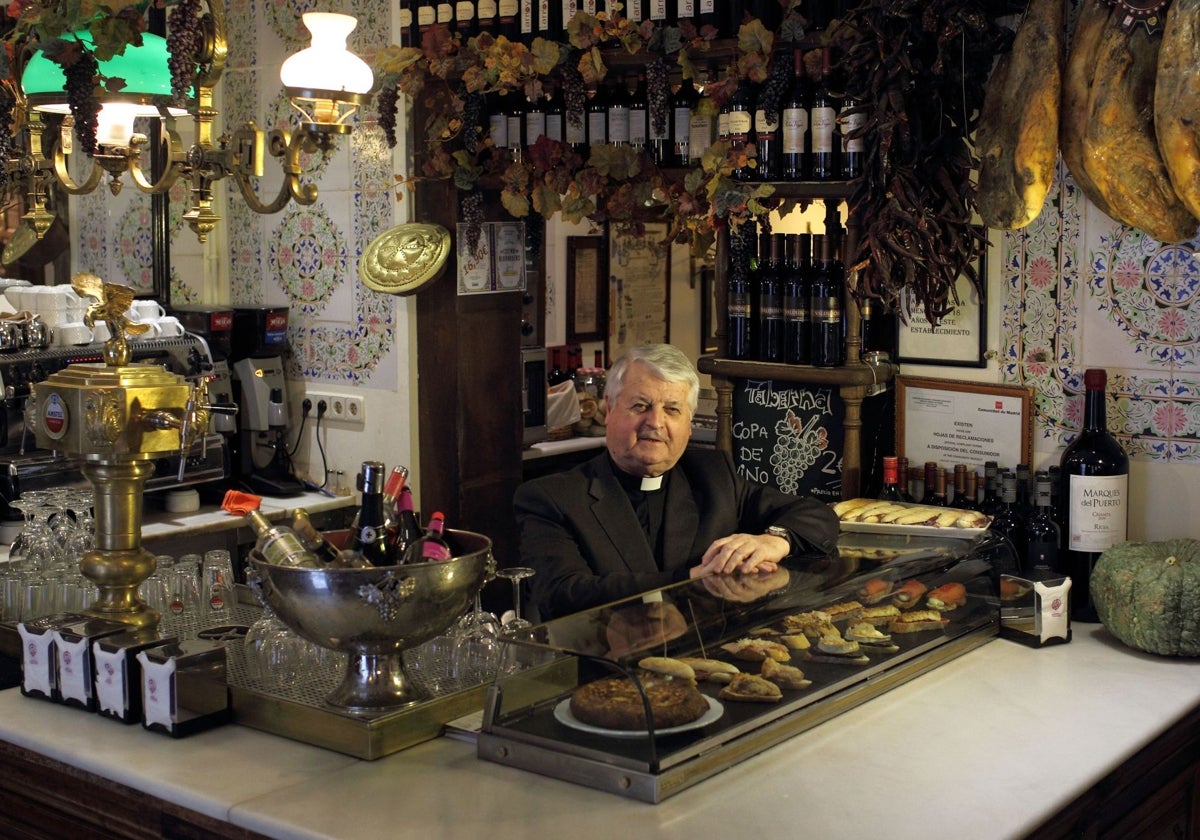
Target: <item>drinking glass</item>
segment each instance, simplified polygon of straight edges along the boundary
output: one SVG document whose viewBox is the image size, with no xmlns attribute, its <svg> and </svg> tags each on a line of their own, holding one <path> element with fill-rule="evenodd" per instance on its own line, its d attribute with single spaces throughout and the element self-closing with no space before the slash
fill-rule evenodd
<svg viewBox="0 0 1200 840">
<path fill-rule="evenodd" d="M 500 622 L 496 616 L 482 608 L 481 595 L 486 579 L 476 594 L 474 607 L 460 619 L 455 629 L 454 649 L 452 657 L 451 676 L 459 688 L 481 684 L 492 680 L 498 667 L 500 643 L 498 637 Z"/>
<path fill-rule="evenodd" d="M 199 615 L 202 602 L 199 565 L 195 563 L 183 562 L 186 557 L 165 572 L 169 594 L 168 602 L 170 612 L 177 616 L 192 616 Z"/>
<path fill-rule="evenodd" d="M 214 549 L 206 552 L 203 557 L 201 574 L 203 604 L 210 618 L 229 620 L 233 612 L 234 596 L 234 577 L 230 552 L 226 550 Z"/>
</svg>

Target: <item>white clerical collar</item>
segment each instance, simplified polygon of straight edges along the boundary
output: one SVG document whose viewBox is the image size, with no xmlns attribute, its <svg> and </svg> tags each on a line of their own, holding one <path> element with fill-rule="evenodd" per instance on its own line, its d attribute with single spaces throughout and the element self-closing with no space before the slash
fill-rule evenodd
<svg viewBox="0 0 1200 840">
<path fill-rule="evenodd" d="M 644 492 L 651 491 L 655 491 L 660 490 L 663 482 L 664 475 L 660 475 L 653 477 L 642 477 L 639 489 Z"/>
</svg>

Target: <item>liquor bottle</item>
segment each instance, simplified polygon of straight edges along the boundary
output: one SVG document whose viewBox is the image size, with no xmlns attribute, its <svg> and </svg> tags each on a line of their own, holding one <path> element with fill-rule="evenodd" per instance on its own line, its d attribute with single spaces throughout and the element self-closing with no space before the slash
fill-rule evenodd
<svg viewBox="0 0 1200 840">
<path fill-rule="evenodd" d="M 313 525 L 307 511 L 302 508 L 297 508 L 293 513 L 292 529 L 305 549 L 315 557 L 320 565 L 327 566 L 338 564 L 339 550 Z"/>
<path fill-rule="evenodd" d="M 444 531 L 444 515 L 439 511 L 435 511 L 432 516 L 423 534 L 409 544 L 405 551 L 402 562 L 406 564 L 413 563 L 438 562 L 451 559 L 452 553 L 443 535 Z"/>
<path fill-rule="evenodd" d="M 592 88 L 586 106 L 587 136 L 587 142 L 589 146 L 604 145 L 607 141 L 608 99 L 605 86 L 597 86 Z"/>
<path fill-rule="evenodd" d="M 750 81 L 742 80 L 722 108 L 719 119 L 718 134 L 728 141 L 730 151 L 743 154 L 752 141 L 754 122 L 754 94 Z M 750 161 L 744 166 L 740 166 L 734 169 L 730 176 L 735 180 L 746 181 L 754 179 L 756 167 Z M 731 67 L 730 74 L 734 72 Z"/>
<path fill-rule="evenodd" d="M 623 146 L 630 143 L 630 98 L 628 89 L 623 80 L 617 79 L 605 86 L 607 114 L 606 119 L 606 142 L 615 146 Z"/>
<path fill-rule="evenodd" d="M 808 273 L 811 267 L 811 234 L 788 234 L 787 261 L 783 295 L 784 317 L 784 361 L 790 364 L 807 364 L 810 359 L 811 346 Z"/>
<path fill-rule="evenodd" d="M 422 532 L 415 514 L 411 490 L 407 485 L 401 491 L 398 498 L 395 518 L 396 522 L 395 528 L 390 535 L 392 551 L 394 556 L 403 558 L 408 546 L 421 536 Z"/>
<path fill-rule="evenodd" d="M 256 536 L 255 550 L 268 562 L 279 566 L 306 568 L 316 568 L 320 566 L 318 559 L 306 549 L 300 539 L 292 529 L 283 525 L 274 525 L 268 521 L 259 509 L 249 511 L 245 518 Z"/>
<path fill-rule="evenodd" d="M 864 156 L 864 139 L 861 133 L 867 122 L 865 107 L 859 100 L 848 97 L 844 97 L 841 103 L 841 108 L 838 118 L 838 132 L 840 140 L 840 154 L 839 177 L 847 180 L 859 177 L 863 174 Z"/>
<path fill-rule="evenodd" d="M 1018 569 L 1022 571 L 1026 568 L 1027 532 L 1025 521 L 1017 514 L 1015 506 L 1016 496 L 1016 475 L 1009 470 L 1000 474 L 1002 507 L 989 526 L 989 530 L 1002 534 L 1008 538 L 1017 557 Z"/>
<path fill-rule="evenodd" d="M 357 528 L 352 535 L 351 550 L 360 552 L 366 561 L 373 566 L 391 565 L 394 561 L 388 549 L 387 532 L 384 512 L 383 491 L 385 480 L 385 466 L 381 461 L 363 461 L 356 483 L 361 495 Z"/>
<path fill-rule="evenodd" d="M 497 4 L 497 22 L 500 35 L 504 36 L 513 41 L 519 41 L 522 35 L 520 20 L 520 0 L 500 0 Z M 482 12 L 480 18 L 480 31 L 492 31 L 486 26 Z M 485 0 L 480 0 L 480 6 L 482 9 Z"/>
<path fill-rule="evenodd" d="M 796 48 L 793 52 L 793 73 L 792 82 L 781 108 L 780 145 L 782 176 L 787 181 L 801 181 L 807 176 L 808 166 L 809 93 L 802 50 Z"/>
<path fill-rule="evenodd" d="M 1059 557 L 1059 546 L 1061 539 L 1061 533 L 1051 506 L 1051 491 L 1052 483 L 1048 472 L 1038 471 L 1035 475 L 1034 511 L 1027 524 L 1027 571 L 1031 579 L 1038 580 L 1061 576 Z"/>
<path fill-rule="evenodd" d="M 882 460 L 883 472 L 883 484 L 879 499 L 884 500 L 902 502 L 906 500 L 900 490 L 898 483 L 898 462 L 896 456 L 884 456 Z"/>
<path fill-rule="evenodd" d="M 670 99 L 670 108 L 671 154 L 668 165 L 673 166 L 686 166 L 691 159 L 689 142 L 692 113 L 699 103 L 700 95 L 690 78 L 683 78 L 678 89 L 674 91 Z"/>
<path fill-rule="evenodd" d="M 837 178 L 839 173 L 835 143 L 835 132 L 838 103 L 830 87 L 831 79 L 830 51 L 827 47 L 821 51 L 822 68 L 820 77 L 813 93 L 810 113 L 812 131 L 810 165 L 810 173 L 813 180 L 829 180 Z"/>
<path fill-rule="evenodd" d="M 1083 377 L 1086 390 L 1083 426 L 1079 435 L 1065 450 L 1060 461 L 1060 497 L 1065 545 L 1064 570 L 1072 579 L 1071 619 L 1094 623 L 1098 618 L 1090 594 L 1090 574 L 1101 553 L 1113 545 L 1126 539 L 1128 503 L 1128 457 L 1107 428 L 1105 397 L 1107 374 L 1103 369 L 1088 369 Z"/>
<path fill-rule="evenodd" d="M 784 234 L 764 234 L 761 238 L 758 283 L 759 309 L 758 314 L 758 360 L 764 362 L 783 362 L 784 319 L 783 308 L 783 272 Z"/>
<path fill-rule="evenodd" d="M 997 461 L 986 461 L 984 469 L 985 480 L 984 489 L 984 494 L 979 506 L 979 511 L 991 517 L 997 515 L 1002 507 L 1002 503 L 998 490 L 999 474 L 1000 470 Z"/>
<path fill-rule="evenodd" d="M 629 144 L 635 148 L 641 149 L 646 147 L 650 136 L 650 114 L 648 93 L 645 72 L 638 72 L 636 80 L 636 85 L 629 97 Z M 657 162 L 661 162 L 661 150 L 651 149 L 651 157 Z"/>
<path fill-rule="evenodd" d="M 527 148 L 534 146 L 539 138 L 546 134 L 547 126 L 547 108 L 548 102 L 544 96 L 538 99 L 527 99 L 524 111 L 524 143 Z"/>
<path fill-rule="evenodd" d="M 832 238 L 829 234 L 814 235 L 814 261 L 810 291 L 811 340 L 810 363 L 816 366 L 833 367 L 842 365 L 844 361 L 843 322 L 842 304 L 844 285 L 842 264 L 835 258 Z"/>
<path fill-rule="evenodd" d="M 509 0 L 510 6 L 509 21 L 504 31 L 500 31 L 499 12 L 499 5 L 497 0 L 476 0 L 476 31 L 480 33 L 485 32 L 493 34 L 503 34 L 511 40 L 515 40 L 515 34 L 512 27 L 515 22 L 516 0 Z"/>
<path fill-rule="evenodd" d="M 729 358 L 746 360 L 753 358 L 751 253 L 754 233 L 751 224 L 745 223 L 730 233 L 731 264 L 729 269 L 726 316 L 727 353 Z"/>
<path fill-rule="evenodd" d="M 475 34 L 477 30 L 476 11 L 476 5 L 475 0 L 455 0 L 454 7 L 454 31 L 460 35 L 464 41 Z"/>
<path fill-rule="evenodd" d="M 940 502 L 938 501 L 939 495 L 937 489 L 938 478 L 940 471 L 936 461 L 926 461 L 924 465 L 924 494 L 920 501 L 922 505 L 932 505 L 945 506 L 945 500 L 944 477 L 940 496 Z"/>
</svg>

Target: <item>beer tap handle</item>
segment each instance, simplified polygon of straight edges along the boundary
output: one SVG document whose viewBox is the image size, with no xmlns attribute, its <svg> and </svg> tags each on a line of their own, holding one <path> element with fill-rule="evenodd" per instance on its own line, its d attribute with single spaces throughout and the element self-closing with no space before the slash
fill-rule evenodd
<svg viewBox="0 0 1200 840">
<path fill-rule="evenodd" d="M 208 387 L 211 376 L 201 375 L 191 390 L 183 414 L 180 430 L 181 455 L 177 480 L 182 482 L 185 469 L 187 453 L 198 435 L 202 443 L 202 453 L 207 454 L 207 431 L 212 413 L 236 416 L 238 409 L 236 405 L 213 405 L 209 400 Z"/>
</svg>

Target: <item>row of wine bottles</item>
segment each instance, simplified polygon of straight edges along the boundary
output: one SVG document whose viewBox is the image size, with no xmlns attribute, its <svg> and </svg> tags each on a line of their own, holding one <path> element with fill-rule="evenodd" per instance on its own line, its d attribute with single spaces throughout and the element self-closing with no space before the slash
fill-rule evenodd
<svg viewBox="0 0 1200 840">
<path fill-rule="evenodd" d="M 772 91 L 770 81 L 757 85 L 743 79 L 719 110 L 703 99 L 704 82 L 718 77 L 718 65 L 710 63 L 699 88 L 689 78 L 672 87 L 667 80 L 656 86 L 648 81 L 647 74 L 668 72 L 660 63 L 626 75 L 611 73 L 604 83 L 569 96 L 557 79 L 546 80 L 544 96 L 534 99 L 513 91 L 490 94 L 486 104 L 486 128 L 494 150 L 517 158 L 544 136 L 583 152 L 595 145 L 629 146 L 645 150 L 659 167 L 697 166 L 715 140 L 724 140 L 735 150 L 748 150 L 748 162 L 732 172 L 735 180 L 818 181 L 853 179 L 862 173 L 864 149 L 860 133 L 866 118 L 865 110 L 853 100 L 839 98 L 834 91 L 827 49 L 811 53 L 821 57 L 822 70 L 815 82 L 809 82 L 804 51 L 795 49 L 792 56 L 792 78 L 786 91 Z M 571 112 L 569 102 L 582 102 L 582 111 Z M 669 91 L 669 95 L 655 96 L 654 90 Z M 773 60 L 789 60 L 782 53 Z"/>
<path fill-rule="evenodd" d="M 535 37 L 564 42 L 569 40 L 568 24 L 578 11 L 594 16 L 602 13 L 611 18 L 618 5 L 614 0 L 400 0 L 401 46 L 420 45 L 422 34 L 434 25 L 444 25 L 465 38 L 484 32 L 529 44 Z M 648 21 L 661 26 L 676 26 L 687 20 L 699 30 L 706 26 L 714 27 L 717 38 L 734 38 L 747 18 L 757 19 L 769 30 L 777 29 L 782 21 L 783 5 L 774 0 L 620 0 L 620 14 L 632 23 L 639 24 Z M 845 4 L 834 0 L 807 0 L 801 6 L 810 28 L 823 28 Z"/>
<path fill-rule="evenodd" d="M 1090 596 L 1090 574 L 1102 552 L 1127 538 L 1128 506 L 1128 457 L 1106 426 L 1106 371 L 1091 368 L 1084 373 L 1085 401 L 1083 426 L 1079 435 L 1064 451 L 1058 465 L 1030 475 L 1029 464 L 1018 464 L 1014 472 L 1003 468 L 994 461 L 986 461 L 982 483 L 973 468 L 958 463 L 950 472 L 931 461 L 925 463 L 923 477 L 909 475 L 907 459 L 887 455 L 883 460 L 883 487 L 881 498 L 979 510 L 993 517 L 990 528 L 1010 539 L 1023 573 L 1036 580 L 1059 575 L 1072 577 L 1071 619 L 1092 622 L 1099 620 Z"/>
<path fill-rule="evenodd" d="M 295 510 L 291 526 L 272 524 L 259 510 L 251 511 L 246 518 L 256 534 L 256 550 L 269 562 L 283 566 L 309 568 L 359 568 L 451 560 L 452 552 L 444 536 L 444 514 L 435 511 L 422 530 L 414 510 L 411 490 L 407 485 L 408 469 L 402 466 L 394 467 L 389 474 L 381 461 L 365 461 L 357 478 L 357 487 L 361 494 L 361 502 L 351 527 L 350 539 L 346 548 L 340 549 L 315 527 L 304 509 Z"/>
</svg>

